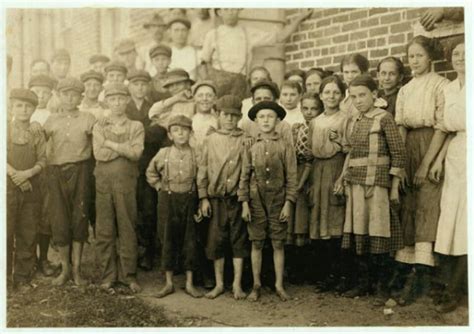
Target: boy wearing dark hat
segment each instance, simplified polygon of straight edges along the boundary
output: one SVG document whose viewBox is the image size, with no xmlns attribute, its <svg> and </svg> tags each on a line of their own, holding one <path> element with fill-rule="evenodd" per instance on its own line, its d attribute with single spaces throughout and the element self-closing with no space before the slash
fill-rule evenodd
<svg viewBox="0 0 474 334">
<path fill-rule="evenodd" d="M 162 44 L 167 26 L 160 14 L 155 13 L 150 19 L 143 24 L 143 27 L 147 32 L 149 36 L 150 42 L 138 50 L 142 63 L 141 68 L 144 68 L 153 78 L 157 73 L 149 55 L 150 55 L 152 49 L 156 46 Z"/>
<path fill-rule="evenodd" d="M 99 72 L 92 70 L 90 70 L 81 74 L 80 79 L 84 85 L 84 97 L 81 103 L 78 107 L 80 111 L 89 113 L 93 115 L 96 119 L 100 119 L 107 116 L 107 107 L 105 103 L 99 101 L 99 96 L 103 89 L 104 76 Z"/>
<path fill-rule="evenodd" d="M 168 90 L 163 87 L 166 80 L 166 76 L 171 62 L 172 52 L 171 48 L 165 45 L 161 44 L 150 49 L 149 56 L 150 59 L 156 74 L 152 77 L 152 86 L 150 90 L 149 97 L 150 101 L 154 103 L 165 99 L 170 97 Z M 152 73 L 149 71 L 150 75 Z"/>
<path fill-rule="evenodd" d="M 167 89 L 171 95 L 170 98 L 157 102 L 150 108 L 149 117 L 153 121 L 166 128 L 167 128 L 169 119 L 176 115 L 183 115 L 191 119 L 195 113 L 195 106 L 192 97 L 191 87 L 194 83 L 194 82 L 186 71 L 182 69 L 173 69 L 168 72 L 165 83 L 164 83 L 163 87 Z"/>
<path fill-rule="evenodd" d="M 124 83 L 126 86 L 128 83 L 126 79 L 128 71 L 126 64 L 120 61 L 114 60 L 105 65 L 104 69 L 105 75 L 105 80 L 103 84 L 104 87 L 111 83 Z M 102 91 L 99 96 L 99 101 L 104 102 L 104 91 Z"/>
<path fill-rule="evenodd" d="M 237 193 L 241 172 L 243 157 L 245 152 L 243 131 L 236 126 L 242 116 L 241 111 L 241 99 L 230 95 L 226 95 L 219 99 L 216 107 L 218 114 L 219 128 L 211 130 L 204 142 L 200 162 L 197 181 L 201 212 L 204 217 L 210 217 L 206 251 L 207 257 L 214 261 L 214 265 L 216 285 L 214 289 L 206 295 L 207 298 L 214 299 L 224 292 L 224 251 L 229 243 L 232 251 L 234 272 L 233 293 L 236 300 L 245 298 L 246 296 L 241 287 L 243 260 L 249 253 L 248 236 L 246 228 L 242 220 L 241 206 L 238 201 Z"/>
<path fill-rule="evenodd" d="M 100 122 L 95 125 L 93 131 L 93 149 L 96 162 L 94 173 L 96 181 L 96 201 L 97 215 L 96 222 L 97 254 L 101 271 L 101 288 L 108 290 L 112 288 L 115 282 L 119 281 L 129 286 L 134 293 L 141 291 L 136 279 L 137 257 L 137 240 L 135 229 L 137 218 L 136 186 L 139 173 L 138 168 L 138 162 L 142 154 L 144 146 L 144 128 L 140 122 L 131 120 L 126 116 L 126 108 L 130 99 L 127 87 L 122 83 L 113 83 L 105 87 L 105 99 L 110 108 L 111 113 L 104 125 Z M 119 246 L 116 250 L 117 239 Z"/>
<path fill-rule="evenodd" d="M 283 302 L 289 298 L 283 286 L 284 258 L 284 244 L 287 234 L 287 224 L 291 214 L 292 206 L 296 199 L 297 187 L 296 155 L 292 144 L 283 140 L 275 129 L 278 122 L 284 119 L 286 111 L 274 101 L 265 101 L 256 104 L 249 110 L 249 118 L 257 124 L 260 130 L 255 142 L 245 154 L 243 164 L 238 194 L 239 200 L 242 204 L 242 217 L 248 224 L 249 239 L 252 243 L 251 257 L 253 277 L 253 290 L 247 298 L 252 301 L 258 300 L 260 296 L 261 284 L 260 275 L 262 264 L 262 251 L 265 239 L 270 238 L 272 243 L 275 274 L 276 279 L 275 284 L 276 293 Z"/>
<path fill-rule="evenodd" d="M 92 154 L 92 129 L 95 122 L 95 117 L 88 113 L 80 112 L 78 108 L 84 91 L 84 85 L 78 78 L 66 78 L 58 82 L 57 90 L 61 104 L 59 112 L 50 116 L 44 125 L 45 138 L 51 142 L 48 146 L 48 154 L 47 179 L 49 199 L 49 212 L 52 231 L 53 243 L 58 247 L 62 269 L 61 275 L 52 281 L 54 285 L 63 285 L 68 281 L 71 275 L 71 267 L 70 262 L 72 258 L 72 277 L 75 284 L 82 285 L 87 284 L 80 274 L 83 245 L 88 239 L 88 225 L 91 196 L 90 161 Z M 69 253 L 72 248 L 72 257 Z"/>
<path fill-rule="evenodd" d="M 30 131 L 30 119 L 38 103 L 38 98 L 31 90 L 19 88 L 10 90 L 10 110 L 14 120 L 8 124 L 7 141 L 7 246 L 7 282 L 13 281 L 17 287 L 24 286 L 28 284 L 34 272 L 36 260 L 36 247 L 37 231 L 41 216 L 41 205 L 42 207 L 39 173 L 43 171 L 46 164 L 46 146 L 43 132 Z"/>
<path fill-rule="evenodd" d="M 32 122 L 38 122 L 42 127 L 51 113 L 47 107 L 48 103 L 51 98 L 55 83 L 53 79 L 47 75 L 38 75 L 31 78 L 28 84 L 29 89 L 37 95 L 38 99 L 38 104 L 30 120 Z"/>
<path fill-rule="evenodd" d="M 116 46 L 114 50 L 118 57 L 118 60 L 124 63 L 128 71 L 130 71 L 138 69 L 137 65 L 138 61 L 138 54 L 136 50 L 135 42 L 131 39 L 122 39 Z"/>
<path fill-rule="evenodd" d="M 194 217 L 198 210 L 198 199 L 196 186 L 197 164 L 196 154 L 193 148 L 189 145 L 189 141 L 192 129 L 192 120 L 183 115 L 177 115 L 169 119 L 168 126 L 168 136 L 174 145 L 161 149 L 149 164 L 146 173 L 148 183 L 158 191 L 158 206 L 159 236 L 162 246 L 162 268 L 166 273 L 166 285 L 157 295 L 158 299 L 164 297 L 174 292 L 173 272 L 176 267 L 178 258 L 182 258 L 184 268 L 186 272 L 186 283 L 185 292 L 195 298 L 202 297 L 201 293 L 193 285 L 193 273 L 198 267 L 197 252 L 196 224 Z"/>
<path fill-rule="evenodd" d="M 89 59 L 90 70 L 92 70 L 102 74 L 104 74 L 104 68 L 106 64 L 110 61 L 110 58 L 102 54 L 98 54 L 91 56 Z"/>
</svg>

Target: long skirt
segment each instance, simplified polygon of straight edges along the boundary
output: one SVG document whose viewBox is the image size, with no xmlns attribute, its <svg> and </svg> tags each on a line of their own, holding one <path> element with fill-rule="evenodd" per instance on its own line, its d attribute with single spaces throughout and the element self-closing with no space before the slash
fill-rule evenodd
<svg viewBox="0 0 474 334">
<path fill-rule="evenodd" d="M 308 194 L 307 193 L 311 182 L 307 182 L 306 184 L 298 195 L 295 205 L 294 215 L 291 218 L 288 223 L 288 233 L 287 244 L 294 244 L 297 246 L 302 246 L 308 243 L 309 225 L 310 211 Z M 299 180 L 305 168 L 305 164 L 297 164 L 297 179 Z"/>
</svg>

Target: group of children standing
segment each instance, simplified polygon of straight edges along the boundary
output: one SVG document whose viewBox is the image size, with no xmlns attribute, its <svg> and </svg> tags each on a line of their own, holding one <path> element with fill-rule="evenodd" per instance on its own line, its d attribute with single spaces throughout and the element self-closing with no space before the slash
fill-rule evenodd
<svg viewBox="0 0 474 334">
<path fill-rule="evenodd" d="M 459 78 L 451 82 L 432 71 L 432 61 L 439 58 L 439 47 L 433 39 L 417 36 L 407 46 L 407 58 L 413 77 L 406 85 L 403 62 L 388 56 L 377 65 L 377 83 L 369 74 L 369 61 L 359 53 L 344 57 L 341 64 L 342 79 L 321 69 L 289 72 L 279 88 L 263 66 L 249 72 L 250 97 L 219 93 L 219 87 L 212 80 L 193 81 L 184 69 L 168 69 L 171 49 L 159 44 L 148 52 L 158 74 L 153 78 L 144 70 L 128 70 L 122 63 L 113 61 L 105 65 L 105 78 L 101 72 L 87 71 L 80 79 L 65 77 L 56 84 L 44 74 L 31 78 L 29 89 L 13 89 L 10 94 L 10 114 L 7 153 L 8 272 L 16 282 L 28 282 L 35 268 L 36 244 L 41 217 L 49 222 L 46 227 L 60 256 L 61 269 L 53 284 L 64 285 L 71 277 L 78 286 L 86 283 L 81 274 L 82 249 L 88 238 L 88 223 L 95 224 L 97 257 L 101 273 L 101 287 L 109 291 L 119 281 L 135 292 L 142 290 L 136 278 L 141 255 L 148 270 L 154 262 L 139 252 L 140 233 L 153 249 L 156 239 L 161 247 L 161 268 L 166 274 L 166 285 L 156 294 L 160 299 L 174 292 L 173 274 L 180 266 L 186 273 L 185 293 L 197 298 L 203 294 L 195 286 L 194 274 L 202 268 L 202 255 L 214 263 L 215 287 L 204 296 L 214 299 L 225 291 L 225 261 L 232 260 L 234 299 L 259 300 L 263 277 L 268 270 L 267 242 L 272 248 L 275 292 L 283 302 L 290 298 L 284 287 L 284 278 L 296 282 L 308 279 L 316 284 L 319 292 L 336 291 L 350 298 L 374 292 L 382 304 L 393 292 L 401 306 L 410 303 L 423 292 L 443 292 L 435 298 L 441 312 L 453 310 L 460 299 L 467 261 L 465 165 L 464 40 L 456 40 L 448 55 Z M 250 256 L 253 284 L 248 296 L 244 291 L 245 259 Z M 43 115 L 53 89 L 59 102 L 59 112 Z M 438 263 L 442 271 L 431 271 Z"/>
</svg>

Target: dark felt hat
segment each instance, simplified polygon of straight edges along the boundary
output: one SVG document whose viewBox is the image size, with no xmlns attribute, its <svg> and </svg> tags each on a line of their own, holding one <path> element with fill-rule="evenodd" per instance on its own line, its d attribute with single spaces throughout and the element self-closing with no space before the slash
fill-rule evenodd
<svg viewBox="0 0 474 334">
<path fill-rule="evenodd" d="M 278 99 L 280 96 L 280 91 L 276 83 L 271 81 L 266 80 L 264 79 L 265 80 L 260 80 L 253 85 L 250 90 L 252 94 L 258 89 L 264 87 L 269 89 L 273 94 L 275 99 Z"/>
<path fill-rule="evenodd" d="M 157 13 L 153 15 L 151 19 L 143 24 L 143 27 L 146 29 L 150 28 L 152 26 L 166 26 L 166 25 L 161 15 Z"/>
<path fill-rule="evenodd" d="M 78 92 L 82 94 L 84 91 L 84 85 L 79 79 L 72 77 L 66 77 L 68 78 L 61 79 L 58 83 L 57 87 L 56 88 L 58 92 L 63 91 L 67 91 L 72 90 Z"/>
<path fill-rule="evenodd" d="M 105 86 L 104 92 L 104 96 L 106 97 L 114 95 L 123 95 L 127 96 L 129 95 L 129 91 L 126 85 L 122 83 L 110 83 Z"/>
<path fill-rule="evenodd" d="M 172 50 L 169 46 L 161 44 L 150 49 L 149 53 L 150 59 L 152 59 L 157 56 L 160 55 L 164 55 L 171 58 L 172 54 Z"/>
<path fill-rule="evenodd" d="M 267 109 L 274 110 L 277 115 L 277 117 L 281 120 L 285 119 L 286 113 L 286 112 L 283 107 L 281 107 L 278 103 L 271 101 L 263 101 L 258 103 L 251 108 L 248 113 L 248 117 L 254 122 L 257 115 L 257 114 L 260 110 Z"/>
<path fill-rule="evenodd" d="M 29 89 L 21 88 L 15 88 L 10 91 L 10 99 L 15 99 L 23 101 L 30 103 L 35 107 L 38 105 L 38 98 L 36 94 L 30 90 Z"/>
<path fill-rule="evenodd" d="M 176 115 L 171 118 L 168 123 L 168 131 L 170 130 L 172 126 L 177 125 L 191 129 L 192 129 L 192 120 L 189 118 L 183 115 Z"/>
<path fill-rule="evenodd" d="M 128 71 L 126 65 L 122 62 L 114 60 L 114 61 L 109 62 L 104 68 L 104 70 L 107 74 L 107 72 L 115 70 L 116 71 L 120 71 L 124 73 L 125 74 L 127 74 Z"/>
<path fill-rule="evenodd" d="M 31 77 L 29 81 L 28 86 L 30 88 L 37 86 L 46 87 L 52 89 L 55 87 L 56 81 L 48 75 L 47 75 L 42 74 Z"/>
<path fill-rule="evenodd" d="M 128 73 L 127 78 L 129 82 L 140 81 L 150 82 L 152 79 L 150 75 L 147 71 L 143 70 L 133 70 Z"/>
<path fill-rule="evenodd" d="M 241 99 L 233 95 L 225 95 L 218 99 L 216 103 L 216 109 L 223 112 L 240 116 L 242 115 L 242 104 Z"/>
<path fill-rule="evenodd" d="M 172 69 L 167 73 L 165 81 L 163 85 L 165 88 L 170 85 L 176 83 L 187 81 L 193 86 L 194 82 L 189 76 L 188 72 L 183 69 Z"/>
</svg>

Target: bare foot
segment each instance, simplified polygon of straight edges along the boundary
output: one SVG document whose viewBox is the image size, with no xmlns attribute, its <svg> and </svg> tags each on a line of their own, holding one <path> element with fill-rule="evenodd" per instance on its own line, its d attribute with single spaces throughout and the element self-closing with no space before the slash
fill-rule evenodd
<svg viewBox="0 0 474 334">
<path fill-rule="evenodd" d="M 80 270 L 79 268 L 74 269 L 73 267 L 72 273 L 74 284 L 78 286 L 83 286 L 87 285 L 87 281 L 81 277 Z"/>
<path fill-rule="evenodd" d="M 99 287 L 100 289 L 112 294 L 113 293 L 115 292 L 113 288 L 113 283 L 111 282 L 105 282 L 101 284 L 100 285 Z"/>
<path fill-rule="evenodd" d="M 172 285 L 166 285 L 154 296 L 157 298 L 162 298 L 171 294 L 175 292 L 174 286 Z"/>
<path fill-rule="evenodd" d="M 259 286 L 254 286 L 252 289 L 251 293 L 247 296 L 247 300 L 254 302 L 256 302 L 260 297 L 260 293 L 261 287 Z"/>
<path fill-rule="evenodd" d="M 52 284 L 55 286 L 61 286 L 67 283 L 67 282 L 70 278 L 70 271 L 68 270 L 64 270 L 64 268 L 60 275 L 52 280 Z"/>
<path fill-rule="evenodd" d="M 185 293 L 193 297 L 194 298 L 200 298 L 204 295 L 196 289 L 193 285 L 188 285 L 190 286 L 186 286 L 185 291 Z"/>
<path fill-rule="evenodd" d="M 138 293 L 142 291 L 142 289 L 139 284 L 135 281 L 132 281 L 129 285 L 129 287 L 132 291 L 134 293 Z"/>
<path fill-rule="evenodd" d="M 235 300 L 241 300 L 246 298 L 247 296 L 245 292 L 242 289 L 240 285 L 238 286 L 234 285 L 233 288 L 233 295 Z"/>
<path fill-rule="evenodd" d="M 213 290 L 212 290 L 206 294 L 205 295 L 206 298 L 210 299 L 214 299 L 218 297 L 220 295 L 224 293 L 224 287 L 222 286 L 218 286 L 216 285 Z"/>
<path fill-rule="evenodd" d="M 280 300 L 284 302 L 290 299 L 290 297 L 283 288 L 276 288 L 276 293 L 280 299 Z"/>
</svg>

